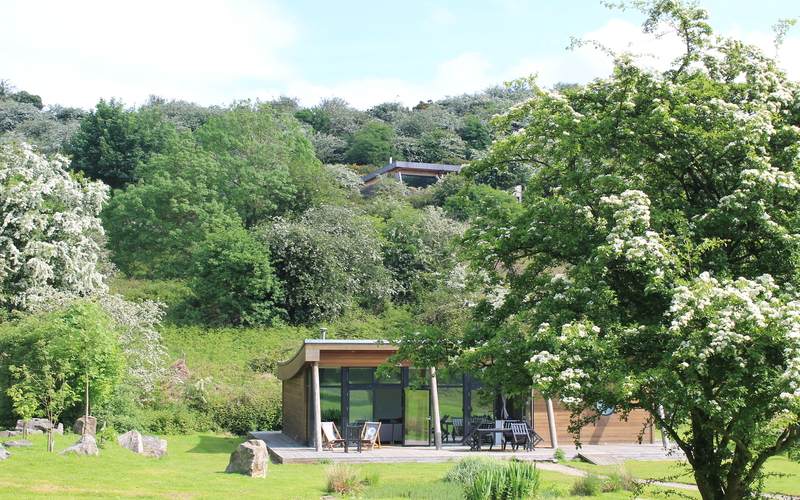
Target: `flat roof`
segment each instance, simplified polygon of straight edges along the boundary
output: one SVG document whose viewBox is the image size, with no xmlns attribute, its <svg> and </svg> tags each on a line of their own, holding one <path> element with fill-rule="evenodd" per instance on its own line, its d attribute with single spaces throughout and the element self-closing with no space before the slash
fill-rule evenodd
<svg viewBox="0 0 800 500">
<path fill-rule="evenodd" d="M 367 182 L 379 176 L 396 169 L 410 169 L 434 172 L 460 172 L 463 166 L 459 165 L 430 163 L 421 162 L 399 161 L 393 161 L 376 171 L 362 177 L 363 182 Z"/>
<path fill-rule="evenodd" d="M 398 346 L 387 340 L 349 339 L 305 339 L 300 347 L 294 355 L 290 359 L 278 363 L 277 368 L 277 375 L 280 380 L 286 380 L 292 378 L 306 363 L 320 360 L 320 351 L 396 351 Z"/>
</svg>

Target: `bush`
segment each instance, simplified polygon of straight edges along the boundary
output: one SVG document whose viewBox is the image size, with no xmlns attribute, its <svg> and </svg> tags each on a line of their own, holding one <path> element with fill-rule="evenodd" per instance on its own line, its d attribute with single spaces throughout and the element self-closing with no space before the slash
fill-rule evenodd
<svg viewBox="0 0 800 500">
<path fill-rule="evenodd" d="M 566 455 L 564 451 L 560 448 L 557 448 L 554 453 L 553 458 L 556 461 L 563 461 L 566 459 Z"/>
<path fill-rule="evenodd" d="M 454 482 L 466 486 L 470 485 L 479 474 L 487 470 L 491 470 L 500 467 L 500 463 L 492 459 L 477 457 L 470 457 L 459 461 L 445 476 L 444 480 L 447 482 Z"/>
<path fill-rule="evenodd" d="M 336 493 L 341 495 L 356 494 L 362 491 L 364 486 L 357 470 L 348 464 L 337 463 L 327 469 L 327 491 L 330 493 Z"/>
<path fill-rule="evenodd" d="M 210 401 L 207 408 L 208 415 L 218 427 L 238 435 L 246 435 L 249 431 L 262 430 L 273 430 L 281 428 L 282 418 L 281 400 L 278 394 L 246 393 L 231 398 L 215 398 Z"/>
<path fill-rule="evenodd" d="M 477 458 L 469 458 L 461 461 L 446 475 L 445 481 L 463 484 L 465 496 L 469 500 L 515 500 L 532 497 L 539 488 L 539 473 L 534 464 L 528 462 L 512 461 L 505 464 L 492 460 Z"/>
<path fill-rule="evenodd" d="M 603 482 L 599 477 L 593 474 L 588 474 L 588 475 L 577 480 L 573 485 L 569 493 L 574 496 L 596 496 L 600 494 Z"/>
<path fill-rule="evenodd" d="M 627 491 L 634 492 L 638 490 L 638 484 L 632 475 L 628 471 L 621 467 L 620 469 L 609 474 L 602 486 L 602 491 L 606 492 Z"/>
<path fill-rule="evenodd" d="M 117 433 L 112 426 L 106 425 L 101 430 L 96 433 L 96 438 L 98 447 L 102 448 L 106 448 L 110 444 L 116 443 L 117 439 Z"/>
<path fill-rule="evenodd" d="M 208 416 L 180 404 L 171 404 L 153 409 L 142 409 L 138 417 L 138 422 L 140 426 L 137 430 L 164 435 L 187 434 L 208 431 L 214 429 L 214 425 Z"/>
</svg>

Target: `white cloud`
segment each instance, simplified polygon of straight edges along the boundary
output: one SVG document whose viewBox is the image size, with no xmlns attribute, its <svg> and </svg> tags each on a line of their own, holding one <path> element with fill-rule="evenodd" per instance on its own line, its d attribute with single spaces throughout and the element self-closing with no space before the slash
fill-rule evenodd
<svg viewBox="0 0 800 500">
<path fill-rule="evenodd" d="M 200 0 L 194 1 L 185 0 L 122 2 L 99 0 L 82 1 L 34 0 L 24 2 L 12 2 L 4 7 L 4 17 L 9 20 L 0 31 L 0 46 L 17 49 L 5 51 L 0 63 L 0 75 L 11 79 L 16 86 L 39 93 L 48 101 L 90 107 L 101 97 L 121 97 L 130 103 L 141 102 L 151 93 L 206 102 L 230 101 L 234 96 L 229 94 L 232 83 L 244 80 L 286 78 L 292 70 L 279 56 L 279 51 L 291 45 L 297 34 L 292 22 L 271 3 L 250 1 L 221 2 Z"/>
</svg>

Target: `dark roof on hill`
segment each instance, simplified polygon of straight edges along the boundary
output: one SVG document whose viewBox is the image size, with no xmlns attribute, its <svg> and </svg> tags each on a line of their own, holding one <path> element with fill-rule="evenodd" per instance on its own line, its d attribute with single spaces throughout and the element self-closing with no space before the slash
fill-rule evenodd
<svg viewBox="0 0 800 500">
<path fill-rule="evenodd" d="M 407 169 L 424 170 L 434 172 L 460 172 L 462 165 L 443 164 L 419 162 L 401 161 L 393 161 L 376 171 L 362 177 L 364 182 L 371 180 L 378 176 L 382 175 L 397 169 Z"/>
</svg>

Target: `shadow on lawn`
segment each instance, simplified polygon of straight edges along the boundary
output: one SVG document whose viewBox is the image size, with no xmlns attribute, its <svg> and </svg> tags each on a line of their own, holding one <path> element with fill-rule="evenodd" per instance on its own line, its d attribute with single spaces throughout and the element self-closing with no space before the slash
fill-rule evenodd
<svg viewBox="0 0 800 500">
<path fill-rule="evenodd" d="M 245 439 L 240 437 L 228 437 L 208 435 L 200 435 L 198 442 L 195 446 L 187 451 L 189 453 L 230 453 Z"/>
</svg>

